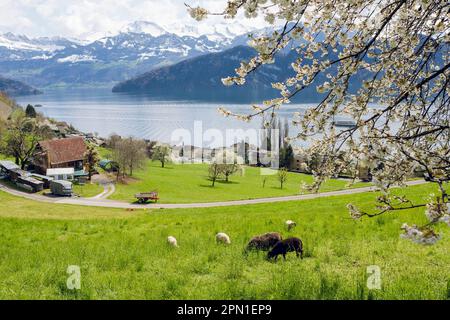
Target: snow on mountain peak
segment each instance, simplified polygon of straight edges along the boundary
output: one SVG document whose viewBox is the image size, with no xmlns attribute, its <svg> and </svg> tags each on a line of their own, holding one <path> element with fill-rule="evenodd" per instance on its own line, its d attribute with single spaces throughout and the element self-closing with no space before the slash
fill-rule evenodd
<svg viewBox="0 0 450 320">
<path fill-rule="evenodd" d="M 158 37 L 164 34 L 168 33 L 165 29 L 158 25 L 154 23 L 146 21 L 137 21 L 127 25 L 124 29 L 120 31 L 123 33 L 141 33 L 148 34 L 154 37 Z"/>
<path fill-rule="evenodd" d="M 39 39 L 30 39 L 23 35 L 17 35 L 10 33 L 0 34 L 0 47 L 4 47 L 10 50 L 38 51 L 51 52 L 65 48 L 49 41 L 39 41 Z"/>
<path fill-rule="evenodd" d="M 189 24 L 174 24 L 168 25 L 165 29 L 179 36 L 188 36 L 197 37 L 206 36 L 211 39 L 218 39 L 222 38 L 231 39 L 238 36 L 248 33 L 254 29 L 245 26 L 239 23 L 222 22 L 213 25 L 205 23 L 201 23 Z"/>
<path fill-rule="evenodd" d="M 174 34 L 181 37 L 188 36 L 198 38 L 202 36 L 207 36 L 210 40 L 227 39 L 231 39 L 250 32 L 254 30 L 254 28 L 248 27 L 236 22 L 225 22 L 217 23 L 213 25 L 204 23 L 196 23 L 188 24 L 174 23 L 161 26 L 155 23 L 147 21 L 137 21 L 129 24 L 120 30 L 121 33 L 139 33 L 148 34 L 154 37 L 158 37 L 165 34 Z"/>
</svg>

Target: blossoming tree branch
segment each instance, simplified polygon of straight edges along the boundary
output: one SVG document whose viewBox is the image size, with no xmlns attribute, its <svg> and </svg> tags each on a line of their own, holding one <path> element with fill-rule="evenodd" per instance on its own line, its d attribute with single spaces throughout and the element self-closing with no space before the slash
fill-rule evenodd
<svg viewBox="0 0 450 320">
<path fill-rule="evenodd" d="M 403 224 L 404 236 L 418 243 L 431 244 L 440 238 L 433 230 L 433 224 L 444 222 L 450 225 L 447 185 L 450 178 L 450 104 L 449 97 L 450 65 L 449 47 L 450 35 L 450 5 L 447 1 L 430 0 L 229 0 L 223 12 L 209 12 L 206 8 L 187 6 L 191 16 L 199 21 L 211 15 L 221 15 L 230 20 L 243 14 L 247 19 L 262 16 L 273 31 L 250 37 L 249 45 L 257 51 L 250 61 L 243 61 L 236 70 L 236 74 L 224 79 L 223 83 L 228 86 L 245 84 L 246 77 L 264 65 L 273 63 L 277 55 L 287 50 L 295 50 L 298 56 L 292 66 L 295 75 L 282 82 L 271 85 L 280 92 L 279 97 L 262 102 L 246 114 L 236 114 L 224 109 L 219 109 L 221 113 L 247 121 L 257 116 L 274 117 L 277 111 L 308 87 L 315 86 L 322 100 L 302 113 L 297 113 L 292 121 L 300 130 L 300 134 L 292 139 L 310 140 L 310 147 L 303 152 L 320 154 L 320 164 L 314 172 L 315 181 L 309 188 L 317 190 L 323 181 L 346 168 L 356 169 L 361 165 L 367 166 L 382 194 L 378 199 L 377 212 L 365 212 L 350 204 L 349 209 L 353 218 L 372 217 L 392 211 L 423 206 L 430 223 L 422 226 Z M 393 196 L 391 187 L 403 184 L 416 170 L 423 170 L 428 180 L 439 186 L 439 196 L 430 195 L 428 203 L 416 204 L 405 198 Z M 334 118 L 341 115 L 351 117 L 357 125 L 344 130 L 335 127 Z M 365 79 L 356 90 L 350 90 L 350 81 L 363 75 Z"/>
</svg>

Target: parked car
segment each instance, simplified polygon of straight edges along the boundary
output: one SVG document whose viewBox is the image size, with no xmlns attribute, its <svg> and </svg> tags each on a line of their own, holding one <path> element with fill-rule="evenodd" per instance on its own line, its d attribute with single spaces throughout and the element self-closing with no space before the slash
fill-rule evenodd
<svg viewBox="0 0 450 320">
<path fill-rule="evenodd" d="M 50 181 L 50 189 L 53 195 L 60 196 L 71 196 L 73 195 L 73 191 L 72 182 L 60 180 Z"/>
</svg>

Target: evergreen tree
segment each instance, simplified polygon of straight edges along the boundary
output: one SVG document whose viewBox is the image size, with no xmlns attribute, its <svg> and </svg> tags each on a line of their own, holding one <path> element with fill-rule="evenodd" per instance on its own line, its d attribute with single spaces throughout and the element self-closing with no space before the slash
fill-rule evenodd
<svg viewBox="0 0 450 320">
<path fill-rule="evenodd" d="M 28 118 L 36 118 L 37 114 L 37 113 L 34 107 L 30 104 L 28 104 L 26 108 L 25 113 Z"/>
</svg>

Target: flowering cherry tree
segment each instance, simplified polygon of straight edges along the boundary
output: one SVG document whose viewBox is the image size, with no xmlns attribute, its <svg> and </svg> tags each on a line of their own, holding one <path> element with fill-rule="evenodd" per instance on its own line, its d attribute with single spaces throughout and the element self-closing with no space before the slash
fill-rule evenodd
<svg viewBox="0 0 450 320">
<path fill-rule="evenodd" d="M 280 108 L 308 87 L 315 86 L 322 100 L 304 112 L 294 114 L 293 124 L 300 128 L 299 135 L 291 139 L 310 140 L 307 152 L 321 155 L 319 164 L 313 173 L 316 181 L 308 187 L 316 191 L 324 180 L 345 169 L 357 169 L 362 163 L 369 168 L 374 182 L 383 194 L 377 200 L 378 213 L 365 212 L 349 203 L 348 208 L 353 218 L 372 217 L 396 210 L 423 207 L 430 223 L 422 226 L 403 224 L 404 237 L 419 243 L 431 244 L 440 238 L 431 227 L 440 222 L 450 225 L 447 186 L 450 176 L 450 100 L 449 96 L 450 68 L 449 44 L 450 40 L 450 4 L 446 1 L 436 0 L 228 0 L 224 12 L 210 12 L 205 8 L 187 6 L 191 16 L 199 21 L 211 15 L 221 15 L 230 20 L 242 13 L 248 18 L 262 16 L 273 31 L 250 37 L 249 43 L 257 52 L 251 60 L 241 62 L 235 74 L 222 80 L 228 86 L 245 84 L 246 77 L 265 64 L 272 64 L 281 51 L 292 50 L 297 51 L 297 60 L 291 65 L 296 74 L 282 82 L 271 84 L 280 92 L 279 96 L 255 106 L 246 114 L 237 114 L 220 108 L 221 114 L 248 121 L 257 116 L 273 117 Z M 393 195 L 390 190 L 395 185 L 402 185 L 417 170 L 424 171 L 427 179 L 439 186 L 439 196 L 431 197 L 428 203 L 416 204 L 405 198 Z M 336 128 L 334 118 L 340 114 L 354 119 L 356 126 L 346 129 Z M 364 79 L 356 90 L 350 90 L 350 80 L 361 79 L 362 74 Z"/>
</svg>

